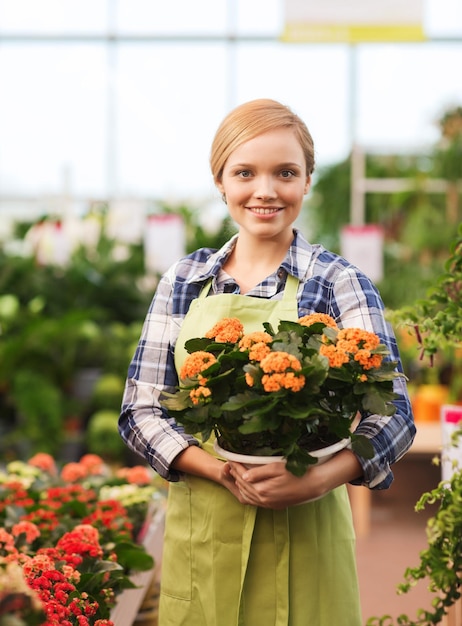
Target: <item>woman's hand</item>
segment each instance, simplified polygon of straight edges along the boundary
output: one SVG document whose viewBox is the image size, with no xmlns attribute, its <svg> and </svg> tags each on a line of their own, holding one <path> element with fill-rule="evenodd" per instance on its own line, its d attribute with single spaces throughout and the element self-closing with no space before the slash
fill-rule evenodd
<svg viewBox="0 0 462 626">
<path fill-rule="evenodd" d="M 274 509 L 280 509 L 299 504 L 309 499 L 319 497 L 323 494 L 318 483 L 312 480 L 313 473 L 309 470 L 301 477 L 296 477 L 286 469 L 284 463 L 277 462 L 248 469 L 243 465 L 233 462 L 228 463 L 230 477 L 234 479 L 238 493 L 237 497 L 240 503 Z"/>
<path fill-rule="evenodd" d="M 320 465 L 314 465 L 307 470 L 303 476 L 297 477 L 287 470 L 284 463 L 277 462 L 248 469 L 242 464 L 231 462 L 226 464 L 225 469 L 234 481 L 238 492 L 237 497 L 240 503 L 274 509 L 281 509 L 321 497 L 333 489 L 362 475 L 361 467 L 355 455 L 350 450 L 344 450 L 328 461 Z"/>
<path fill-rule="evenodd" d="M 348 449 L 343 450 L 328 461 L 320 465 L 314 465 L 308 469 L 302 477 L 296 477 L 286 469 L 285 463 L 277 462 L 248 469 L 242 464 L 231 462 L 225 463 L 196 446 L 190 446 L 177 457 L 172 465 L 180 471 L 212 480 L 227 488 L 241 503 L 273 509 L 281 509 L 321 497 L 333 489 L 362 475 L 362 469 L 356 456 Z"/>
<path fill-rule="evenodd" d="M 180 453 L 176 458 L 172 464 L 174 468 L 182 472 L 211 480 L 221 485 L 230 491 L 239 501 L 243 502 L 237 485 L 229 470 L 229 465 L 197 446 L 190 446 Z"/>
</svg>

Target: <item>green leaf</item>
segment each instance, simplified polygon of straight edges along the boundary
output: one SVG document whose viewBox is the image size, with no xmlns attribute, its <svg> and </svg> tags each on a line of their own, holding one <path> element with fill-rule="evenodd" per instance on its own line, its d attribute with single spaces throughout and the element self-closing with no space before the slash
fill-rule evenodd
<svg viewBox="0 0 462 626">
<path fill-rule="evenodd" d="M 235 411 L 251 407 L 251 406 L 260 404 L 266 400 L 260 396 L 259 396 L 251 391 L 245 391 L 247 392 L 240 393 L 230 397 L 228 401 L 224 403 L 220 407 L 222 411 Z"/>
<path fill-rule="evenodd" d="M 286 464 L 286 469 L 296 476 L 299 477 L 303 476 L 306 473 L 307 469 L 310 465 L 314 465 L 317 461 L 317 459 L 313 457 L 305 450 L 296 445 L 295 445 L 293 450 L 287 455 Z"/>
<path fill-rule="evenodd" d="M 353 434 L 351 438 L 351 447 L 354 452 L 359 456 L 366 459 L 372 459 L 375 454 L 375 450 L 371 442 L 368 438 L 363 435 L 355 435 Z"/>
<path fill-rule="evenodd" d="M 185 349 L 190 353 L 198 351 L 207 351 L 207 349 L 210 345 L 215 343 L 214 340 L 207 338 L 204 337 L 200 338 L 192 338 L 185 342 Z"/>
<path fill-rule="evenodd" d="M 165 408 L 169 410 L 176 411 L 181 411 L 191 405 L 191 400 L 189 394 L 189 390 L 182 390 L 175 393 L 163 392 L 160 397 L 160 404 Z"/>
<path fill-rule="evenodd" d="M 377 390 L 366 393 L 363 402 L 363 408 L 367 411 L 373 414 L 384 415 L 393 415 L 396 411 L 396 407 L 392 402 L 392 400 L 396 399 L 397 395 L 392 392 L 380 392 Z"/>
<path fill-rule="evenodd" d="M 154 565 L 154 560 L 152 556 L 148 554 L 142 546 L 131 542 L 120 542 L 115 545 L 114 550 L 117 556 L 118 562 L 124 568 L 130 570 L 143 571 L 152 569 Z"/>
<path fill-rule="evenodd" d="M 268 425 L 264 417 L 265 416 L 255 416 L 241 425 L 240 425 L 238 429 L 240 433 L 245 434 L 259 433 L 268 429 Z"/>
</svg>

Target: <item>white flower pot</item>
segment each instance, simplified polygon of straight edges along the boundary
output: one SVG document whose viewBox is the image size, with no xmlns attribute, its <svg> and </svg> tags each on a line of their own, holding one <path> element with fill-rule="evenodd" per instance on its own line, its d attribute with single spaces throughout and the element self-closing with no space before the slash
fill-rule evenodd
<svg viewBox="0 0 462 626">
<path fill-rule="evenodd" d="M 284 461 L 284 456 L 261 456 L 240 454 L 228 451 L 222 448 L 219 444 L 217 440 L 214 441 L 214 449 L 220 458 L 241 463 L 247 467 L 255 466 Z M 331 445 L 318 450 L 310 451 L 310 455 L 318 459 L 317 463 L 320 464 L 325 462 L 334 456 L 338 452 L 348 446 L 350 442 L 350 438 L 345 438 Z"/>
<path fill-rule="evenodd" d="M 229 461 L 233 461 L 241 463 L 248 468 L 255 466 L 277 462 L 282 462 L 285 460 L 283 456 L 254 456 L 235 453 L 225 450 L 219 445 L 217 439 L 214 442 L 214 449 L 219 457 Z M 333 457 L 337 453 L 350 445 L 350 438 L 346 438 L 319 450 L 310 451 L 310 454 L 318 459 L 317 463 L 321 464 Z M 321 496 L 318 498 L 314 498 L 306 500 L 302 504 L 313 502 L 320 499 L 325 496 Z"/>
</svg>

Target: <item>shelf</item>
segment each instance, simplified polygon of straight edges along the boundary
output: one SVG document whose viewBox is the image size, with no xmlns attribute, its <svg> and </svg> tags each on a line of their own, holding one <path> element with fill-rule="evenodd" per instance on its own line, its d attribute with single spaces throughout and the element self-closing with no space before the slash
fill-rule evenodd
<svg viewBox="0 0 462 626">
<path fill-rule="evenodd" d="M 419 422 L 415 422 L 417 431 L 414 441 L 408 453 L 409 454 L 415 453 L 428 454 L 436 454 L 441 451 L 442 441 L 442 431 L 440 422 Z"/>
<path fill-rule="evenodd" d="M 442 435 L 441 424 L 438 422 L 416 422 L 416 426 L 417 432 L 413 443 L 406 455 L 415 454 L 435 455 L 441 452 L 442 440 Z M 365 487 L 353 486 L 349 485 L 348 488 L 356 532 L 357 536 L 363 536 L 369 534 L 371 526 L 371 493 L 369 489 Z"/>
<path fill-rule="evenodd" d="M 153 570 L 137 572 L 130 578 L 137 588 L 124 590 L 117 598 L 117 604 L 112 610 L 110 618 L 114 623 L 115 626 L 131 626 L 134 622 L 153 577 L 159 575 L 162 555 L 164 524 L 165 511 L 162 507 L 156 513 L 151 523 L 143 543 L 146 550 L 155 559 L 155 565 Z"/>
</svg>

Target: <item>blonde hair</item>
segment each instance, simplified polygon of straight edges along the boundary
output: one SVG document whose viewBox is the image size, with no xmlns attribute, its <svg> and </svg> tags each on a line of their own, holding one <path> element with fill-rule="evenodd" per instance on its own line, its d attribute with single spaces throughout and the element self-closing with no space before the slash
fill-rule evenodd
<svg viewBox="0 0 462 626">
<path fill-rule="evenodd" d="M 210 164 L 212 173 L 215 183 L 220 182 L 222 177 L 224 167 L 231 153 L 242 144 L 266 132 L 283 128 L 292 128 L 303 150 L 306 163 L 306 176 L 310 175 L 314 169 L 314 146 L 312 138 L 304 122 L 286 106 L 274 100 L 268 99 L 258 99 L 243 104 L 237 107 L 226 116 L 217 130 L 211 147 Z"/>
</svg>

